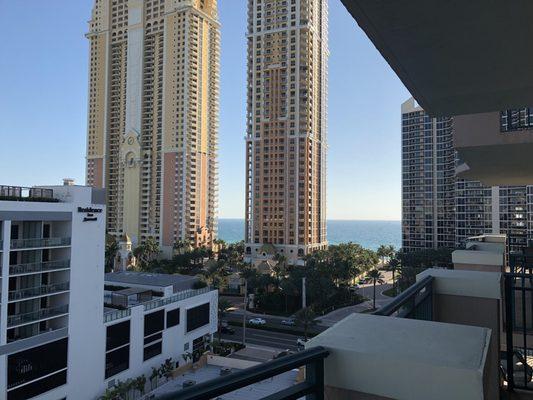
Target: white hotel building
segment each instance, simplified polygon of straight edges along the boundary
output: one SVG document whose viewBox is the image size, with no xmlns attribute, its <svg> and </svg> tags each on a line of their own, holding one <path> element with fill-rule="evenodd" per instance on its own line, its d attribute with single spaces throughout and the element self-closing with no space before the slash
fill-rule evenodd
<svg viewBox="0 0 533 400">
<path fill-rule="evenodd" d="M 193 279 L 186 277 L 129 273 L 109 274 L 104 278 L 105 216 L 104 193 L 97 189 L 69 185 L 26 189 L 0 186 L 0 264 L 1 268 L 0 325 L 0 399 L 14 400 L 34 398 L 50 400 L 71 399 L 95 399 L 117 381 L 144 375 L 148 378 L 152 367 L 157 367 L 170 357 L 183 364 L 182 354 L 202 345 L 217 329 L 217 292 L 208 289 L 192 290 Z"/>
</svg>

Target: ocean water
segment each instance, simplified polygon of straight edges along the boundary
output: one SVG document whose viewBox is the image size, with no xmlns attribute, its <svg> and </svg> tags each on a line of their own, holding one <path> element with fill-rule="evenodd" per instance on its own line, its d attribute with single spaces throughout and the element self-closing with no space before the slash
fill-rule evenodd
<svg viewBox="0 0 533 400">
<path fill-rule="evenodd" d="M 327 220 L 327 236 L 329 244 L 337 244 L 343 242 L 352 242 L 357 243 L 366 248 L 376 250 L 381 244 L 392 245 L 398 250 L 401 246 L 401 221 L 379 221 L 357 220 Z M 219 223 L 218 237 L 228 242 L 237 242 L 244 239 L 244 219 L 224 219 L 220 218 Z"/>
</svg>

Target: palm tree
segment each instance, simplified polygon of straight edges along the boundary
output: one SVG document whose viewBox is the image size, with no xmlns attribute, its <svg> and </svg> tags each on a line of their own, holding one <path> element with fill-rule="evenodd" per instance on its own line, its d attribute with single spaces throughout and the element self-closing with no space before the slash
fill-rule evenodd
<svg viewBox="0 0 533 400">
<path fill-rule="evenodd" d="M 307 341 L 309 327 L 310 328 L 317 324 L 316 315 L 312 309 L 308 307 L 300 309 L 295 315 L 294 314 L 297 324 L 302 326 L 304 330 L 304 337 Z"/>
<path fill-rule="evenodd" d="M 385 283 L 384 278 L 380 271 L 377 269 L 373 269 L 367 273 L 367 277 L 371 279 L 373 284 L 373 309 L 377 308 L 376 307 L 376 285 L 377 283 L 381 284 Z"/>
<path fill-rule="evenodd" d="M 390 260 L 390 261 L 388 265 L 388 270 L 392 272 L 393 289 L 394 288 L 395 290 L 395 294 L 396 292 L 396 274 L 401 268 L 401 264 L 400 260 L 396 257 L 395 257 Z"/>
<path fill-rule="evenodd" d="M 119 246 L 117 242 L 114 237 L 110 235 L 106 235 L 105 252 L 105 268 L 106 272 L 110 272 L 113 268 L 114 264 L 114 261 L 119 250 Z"/>
<path fill-rule="evenodd" d="M 141 268 L 145 268 L 156 259 L 160 251 L 158 243 L 154 237 L 149 237 L 144 243 L 136 247 L 133 252 L 135 256 L 139 262 Z"/>
<path fill-rule="evenodd" d="M 145 392 L 146 379 L 145 375 L 142 375 L 134 379 L 134 386 L 136 390 L 140 392 L 141 396 L 143 396 Z"/>
<path fill-rule="evenodd" d="M 273 257 L 274 261 L 276 261 L 276 264 L 272 269 L 275 276 L 278 281 L 285 277 L 287 270 L 287 258 L 283 255 L 278 253 Z"/>
<path fill-rule="evenodd" d="M 382 262 L 383 266 L 385 262 L 385 257 L 387 257 L 387 253 L 388 253 L 386 245 L 380 245 L 376 252 L 377 256 L 379 257 Z"/>
<path fill-rule="evenodd" d="M 221 322 L 225 315 L 232 306 L 232 304 L 229 300 L 222 298 L 220 298 L 218 302 L 218 329 L 219 343 L 221 340 L 221 326 L 222 328 Z"/>
<path fill-rule="evenodd" d="M 175 251 L 179 254 L 183 254 L 190 250 L 191 247 L 190 242 L 189 240 L 185 239 L 183 240 L 176 240 L 174 243 L 173 247 Z"/>
<path fill-rule="evenodd" d="M 172 361 L 172 358 L 167 358 L 163 364 L 161 364 L 160 371 L 160 376 L 164 376 L 167 382 L 172 376 L 172 374 L 174 367 L 174 365 Z"/>
</svg>

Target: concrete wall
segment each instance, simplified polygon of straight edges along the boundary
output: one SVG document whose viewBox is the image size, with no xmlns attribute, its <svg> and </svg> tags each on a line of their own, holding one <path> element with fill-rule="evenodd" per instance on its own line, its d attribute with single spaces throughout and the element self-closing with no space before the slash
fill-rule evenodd
<svg viewBox="0 0 533 400">
<path fill-rule="evenodd" d="M 491 334 L 488 328 L 354 313 L 321 334 L 313 338 L 306 344 L 306 348 L 322 346 L 329 350 L 331 354 L 325 359 L 324 377 L 327 388 L 326 393 L 330 399 L 363 399 L 382 400 L 386 399 L 409 400 L 488 400 L 483 393 L 485 385 L 483 380 Z"/>
<path fill-rule="evenodd" d="M 486 367 L 485 365 L 486 378 L 484 386 L 486 390 L 486 399 L 491 399 L 495 400 L 499 399 L 499 373 L 500 325 L 501 318 L 500 313 L 500 301 L 495 299 L 474 297 L 439 294 L 434 294 L 434 317 L 435 321 L 465 325 L 485 327 L 491 329 L 492 334 L 490 340 L 489 349 Z"/>
</svg>

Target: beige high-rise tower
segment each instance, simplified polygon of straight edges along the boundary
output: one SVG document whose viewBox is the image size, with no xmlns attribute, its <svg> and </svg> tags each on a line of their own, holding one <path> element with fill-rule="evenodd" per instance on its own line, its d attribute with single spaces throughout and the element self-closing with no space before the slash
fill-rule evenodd
<svg viewBox="0 0 533 400">
<path fill-rule="evenodd" d="M 283 255 L 292 263 L 311 251 L 327 246 L 326 235 L 326 168 L 328 24 L 328 11 L 327 0 L 248 0 L 248 88 L 246 154 L 246 259 L 257 260 L 271 257 L 276 253 Z"/>
<path fill-rule="evenodd" d="M 219 29 L 216 0 L 95 0 L 89 28 L 90 52 L 87 161 L 87 184 L 107 189 L 107 231 L 118 237 L 127 234 L 135 245 L 151 237 L 155 237 L 166 252 L 170 252 L 175 241 L 189 240 L 196 245 L 209 245 L 217 232 L 217 146 L 219 79 Z"/>
</svg>

